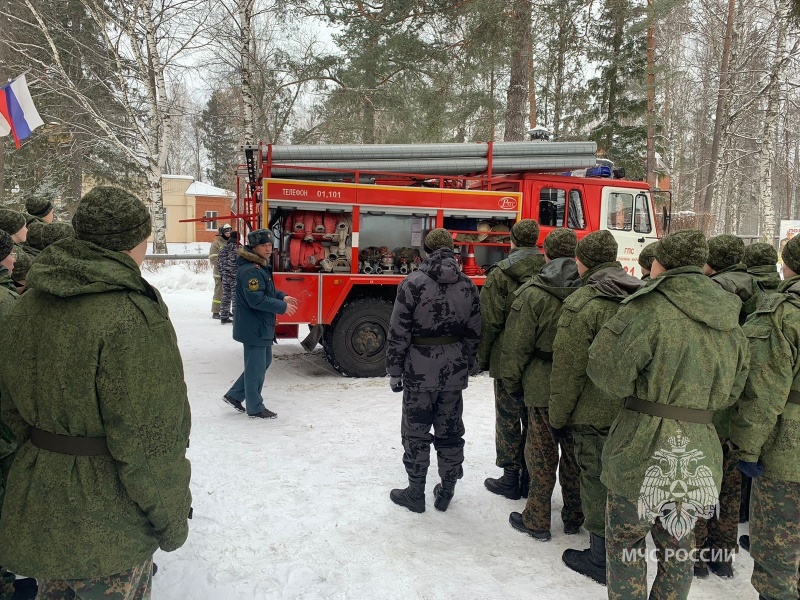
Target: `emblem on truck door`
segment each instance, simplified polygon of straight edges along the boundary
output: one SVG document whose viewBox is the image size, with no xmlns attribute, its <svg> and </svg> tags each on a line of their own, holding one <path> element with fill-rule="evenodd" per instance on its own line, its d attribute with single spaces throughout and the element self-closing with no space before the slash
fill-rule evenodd
<svg viewBox="0 0 800 600">
<path fill-rule="evenodd" d="M 517 210 L 517 199 L 513 197 L 503 197 L 499 199 L 499 208 L 503 210 Z"/>
</svg>

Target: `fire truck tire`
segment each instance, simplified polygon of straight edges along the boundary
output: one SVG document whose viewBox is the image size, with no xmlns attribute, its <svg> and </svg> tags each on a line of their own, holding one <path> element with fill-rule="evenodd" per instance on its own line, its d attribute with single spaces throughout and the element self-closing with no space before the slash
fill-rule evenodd
<svg viewBox="0 0 800 600">
<path fill-rule="evenodd" d="M 385 375 L 385 355 L 393 306 L 391 300 L 380 298 L 361 298 L 345 304 L 330 329 L 330 343 L 325 345 L 330 364 L 343 375 L 353 377 L 380 377 Z"/>
</svg>

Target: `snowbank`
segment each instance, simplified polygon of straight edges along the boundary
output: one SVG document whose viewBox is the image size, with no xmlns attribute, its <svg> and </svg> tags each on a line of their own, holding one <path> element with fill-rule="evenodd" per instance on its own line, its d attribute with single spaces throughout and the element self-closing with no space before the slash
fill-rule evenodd
<svg viewBox="0 0 800 600">
<path fill-rule="evenodd" d="M 214 287 L 214 282 L 211 268 L 207 260 L 193 260 L 191 261 L 168 261 L 164 263 L 159 263 L 152 261 L 146 261 L 141 270 L 145 279 L 162 293 L 192 290 L 213 293 Z M 209 296 L 209 304 L 212 297 Z"/>
</svg>

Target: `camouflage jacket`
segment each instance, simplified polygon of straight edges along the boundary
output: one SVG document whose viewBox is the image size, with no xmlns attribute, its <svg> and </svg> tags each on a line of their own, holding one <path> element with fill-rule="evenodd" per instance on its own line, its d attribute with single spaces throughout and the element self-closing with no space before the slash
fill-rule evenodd
<svg viewBox="0 0 800 600">
<path fill-rule="evenodd" d="M 213 268 L 213 276 L 218 277 L 220 276 L 218 265 L 218 261 L 219 253 L 223 247 L 227 244 L 227 240 L 220 235 L 217 235 L 209 248 L 208 258 Z"/>
<path fill-rule="evenodd" d="M 696 267 L 682 267 L 666 271 L 643 288 L 623 301 L 616 315 L 607 321 L 590 347 L 587 373 L 598 388 L 612 398 L 637 397 L 644 400 L 664 405 L 714 411 L 731 406 L 741 394 L 747 376 L 749 352 L 747 341 L 737 321 L 739 301 L 718 287 Z M 658 454 L 679 451 L 684 441 L 689 451 L 697 453 L 696 464 L 706 467 L 718 491 L 721 483 L 722 448 L 713 425 L 681 421 L 649 415 L 623 408 L 613 423 L 603 450 L 601 479 L 610 491 L 634 501 L 640 496 L 648 469 L 658 469 L 663 459 Z M 667 492 L 664 499 L 678 502 L 683 500 Z"/>
<path fill-rule="evenodd" d="M 4 491 L 4 484 L 7 471 L 11 461 L 11 456 L 16 448 L 16 441 L 11 431 L 0 419 L 0 508 L 2 506 Z M 0 317 L 6 314 L 14 304 L 19 297 L 17 293 L 9 288 L 9 284 L 13 286 L 13 282 L 7 269 L 0 267 Z M 0 397 L 0 409 L 2 405 L 2 397 Z M 2 327 L 2 323 L 0 323 L 0 330 Z"/>
<path fill-rule="evenodd" d="M 547 264 L 540 272 L 512 294 L 513 300 L 503 336 L 501 356 L 497 371 L 505 389 L 513 394 L 523 389 L 526 407 L 547 407 L 550 390 L 550 374 L 553 364 L 552 357 L 553 343 L 563 301 L 577 290 L 581 283 L 574 258 L 558 258 Z"/>
<path fill-rule="evenodd" d="M 742 302 L 739 312 L 739 324 L 743 325 L 749 315 L 755 311 L 765 295 L 752 276 L 748 274 L 746 266 L 742 264 L 738 264 L 718 272 L 711 276 L 711 279 L 725 290 L 734 295 Z M 718 412 L 715 416 L 714 423 L 721 440 L 727 440 L 730 434 L 730 423 L 735 411 L 735 405 Z"/>
<path fill-rule="evenodd" d="M 393 309 L 386 355 L 387 375 L 395 377 L 403 376 L 404 388 L 413 391 L 437 391 L 460 390 L 467 388 L 468 373 L 475 364 L 477 347 L 481 333 L 480 301 L 478 291 L 471 279 L 459 271 L 452 250 L 444 248 L 431 253 L 423 262 L 418 270 L 407 276 L 398 287 Z M 452 337 L 460 338 L 456 343 L 440 345 L 416 345 L 413 337 Z"/>
<path fill-rule="evenodd" d="M 28 222 L 28 238 L 33 232 L 35 240 L 37 235 L 41 233 L 41 229 L 47 224 L 43 220 L 37 217 L 31 217 L 32 220 Z M 28 240 L 20 245 L 29 257 L 34 258 L 41 252 L 41 250 L 33 246 L 29 240 Z"/>
<path fill-rule="evenodd" d="M 217 266 L 220 276 L 227 279 L 235 280 L 238 268 L 237 263 L 237 257 L 238 246 L 235 241 L 228 241 L 219 252 L 217 262 Z"/>
<path fill-rule="evenodd" d="M 12 306 L 0 331 L 0 390 L 2 417 L 19 444 L 11 465 L 0 524 L 0 562 L 7 568 L 40 579 L 80 579 L 101 577 L 124 571 L 149 559 L 157 548 L 170 552 L 182 546 L 188 535 L 190 465 L 185 456 L 190 430 L 190 412 L 181 357 L 166 307 L 157 291 L 142 278 L 138 266 L 129 256 L 72 238 L 54 243 L 40 254 L 28 275 L 28 291 Z M 105 437 L 111 456 L 76 456 L 40 450 L 28 440 L 32 425 L 51 433 L 69 436 Z"/>
<path fill-rule="evenodd" d="M 590 346 L 596 335 L 607 321 L 616 314 L 620 302 L 643 287 L 646 283 L 627 274 L 618 262 L 600 264 L 585 273 L 582 278 L 586 284 L 566 300 L 559 321 L 553 347 L 553 369 L 550 383 L 549 416 L 551 425 L 557 429 L 569 425 L 590 425 L 600 429 L 608 429 L 622 407 L 622 397 L 612 398 L 599 389 L 586 375 Z"/>
<path fill-rule="evenodd" d="M 12 307 L 14 303 L 19 297 L 16 290 L 17 289 L 11 275 L 7 269 L 0 267 L 0 316 L 4 315 Z"/>
<path fill-rule="evenodd" d="M 513 299 L 511 295 L 524 281 L 539 273 L 545 263 L 544 255 L 535 247 L 515 248 L 507 258 L 496 264 L 490 271 L 480 293 L 480 300 L 482 320 L 482 333 L 478 351 L 478 363 L 483 370 L 488 370 L 491 377 L 496 378 L 502 347 L 502 336 Z"/>
<path fill-rule="evenodd" d="M 771 294 L 744 326 L 744 331 L 750 342 L 751 368 L 731 426 L 731 440 L 739 449 L 739 458 L 749 462 L 761 461 L 766 469 L 765 476 L 771 479 L 800 483 L 800 405 L 787 402 L 790 392 L 800 393 L 800 275 L 784 282 L 779 288 L 780 293 Z"/>
<path fill-rule="evenodd" d="M 747 272 L 756 282 L 763 291 L 768 292 L 776 291 L 782 282 L 782 281 L 775 265 L 765 265 L 767 266 L 748 267 Z"/>
</svg>

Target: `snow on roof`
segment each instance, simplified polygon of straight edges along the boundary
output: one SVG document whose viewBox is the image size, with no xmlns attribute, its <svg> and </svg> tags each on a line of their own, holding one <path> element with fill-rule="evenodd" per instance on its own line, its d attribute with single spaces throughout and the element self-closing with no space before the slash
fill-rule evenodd
<svg viewBox="0 0 800 600">
<path fill-rule="evenodd" d="M 236 195 L 227 190 L 210 185 L 199 181 L 194 181 L 185 192 L 186 195 L 195 196 L 226 197 L 233 197 Z"/>
<path fill-rule="evenodd" d="M 162 174 L 162 179 L 178 179 L 191 180 L 195 179 L 191 176 L 179 175 L 166 174 Z"/>
</svg>

